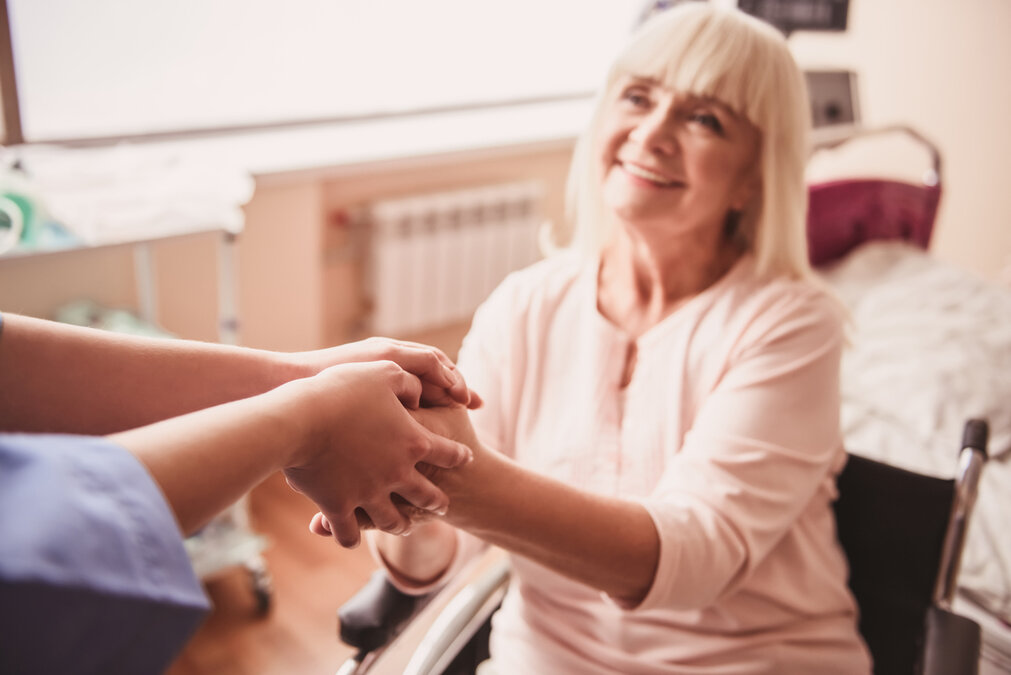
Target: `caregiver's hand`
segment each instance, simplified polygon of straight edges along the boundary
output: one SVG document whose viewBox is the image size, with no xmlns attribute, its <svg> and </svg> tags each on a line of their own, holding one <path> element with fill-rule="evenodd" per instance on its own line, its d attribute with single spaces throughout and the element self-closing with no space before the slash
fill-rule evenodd
<svg viewBox="0 0 1011 675">
<path fill-rule="evenodd" d="M 476 458 L 490 452 L 478 440 L 466 409 L 461 405 L 413 409 L 409 413 L 430 431 L 450 442 L 460 442 L 470 448 Z M 444 515 L 428 510 L 420 509 L 394 498 L 394 504 L 402 516 L 409 521 L 411 527 L 429 520 L 435 515 Z M 329 536 L 333 533 L 329 519 L 322 513 L 317 513 L 311 520 L 309 528 L 312 533 L 322 536 Z M 426 477 L 437 483 L 440 475 L 445 472 L 440 466 L 429 463 L 422 463 L 418 468 Z M 374 524 L 360 514 L 358 520 L 358 525 L 364 529 L 372 529 Z M 410 528 L 398 534 L 410 532 Z M 377 528 L 389 531 L 387 528 Z"/>
<path fill-rule="evenodd" d="M 294 381 L 282 387 L 297 389 L 286 409 L 297 423 L 304 425 L 306 441 L 287 464 L 285 474 L 290 485 L 314 501 L 325 516 L 333 536 L 344 547 L 355 547 L 361 540 L 355 510 L 359 508 L 378 529 L 400 534 L 408 529 L 409 522 L 391 500 L 394 493 L 418 508 L 443 513 L 448 506 L 448 497 L 419 471 L 417 465 L 420 461 L 436 467 L 452 468 L 471 460 L 472 454 L 468 447 L 432 433 L 413 418 L 406 408 L 417 408 L 424 388 L 418 378 L 391 361 L 336 365 L 312 377 Z"/>
<path fill-rule="evenodd" d="M 292 364 L 313 374 L 333 365 L 385 360 L 392 361 L 408 372 L 418 377 L 422 383 L 421 402 L 427 406 L 437 406 L 459 404 L 475 409 L 481 405 L 481 399 L 473 392 L 469 390 L 463 378 L 450 358 L 438 348 L 423 344 L 380 337 L 371 338 L 326 349 L 294 353 L 286 355 Z"/>
</svg>

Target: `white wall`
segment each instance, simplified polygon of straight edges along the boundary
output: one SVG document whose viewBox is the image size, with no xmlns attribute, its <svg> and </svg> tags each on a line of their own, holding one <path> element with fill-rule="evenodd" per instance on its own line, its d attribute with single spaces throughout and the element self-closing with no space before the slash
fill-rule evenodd
<svg viewBox="0 0 1011 675">
<path fill-rule="evenodd" d="M 935 254 L 986 276 L 1011 278 L 1011 189 L 1003 184 L 1011 175 L 1011 129 L 1011 0 L 852 0 L 849 31 L 842 34 L 795 34 L 789 41 L 803 67 L 848 67 L 858 72 L 863 118 L 870 124 L 905 122 L 915 126 L 939 144 L 945 158 L 945 194 L 933 244 Z M 439 189 L 475 181 L 474 167 L 461 161 L 461 171 L 418 171 L 386 176 L 370 172 L 355 181 L 345 179 L 321 186 L 309 182 L 283 195 L 277 190 L 261 190 L 247 208 L 248 232 L 241 239 L 242 312 L 247 344 L 295 349 L 334 341 L 350 318 L 333 323 L 319 311 L 335 312 L 337 289 L 331 288 L 313 247 L 322 230 L 327 211 L 373 193 L 395 194 L 439 177 Z M 0 309 L 45 316 L 60 303 L 85 295 L 114 306 L 134 304 L 132 268 L 127 251 L 66 253 L 34 261 L 8 261 L 0 267 Z M 166 327 L 184 337 L 215 339 L 214 268 L 211 241 L 157 247 L 162 292 L 161 307 Z M 518 157 L 506 168 L 492 161 L 483 169 L 486 179 L 512 179 L 530 174 L 532 158 Z M 544 161 L 546 181 L 561 186 L 567 159 L 560 151 Z M 295 271 L 280 270 L 278 262 L 291 256 L 273 237 L 280 237 L 286 247 L 300 246 Z M 891 146 L 872 151 L 871 164 L 884 170 L 894 155 Z M 273 296 L 296 282 L 305 292 L 289 294 L 292 304 L 279 304 Z M 347 195 L 324 197 L 338 185 Z M 299 237 L 290 237 L 294 223 Z"/>
<path fill-rule="evenodd" d="M 111 136 L 299 120 L 309 120 L 589 92 L 636 14 L 636 5 L 623 0 L 597 0 L 588 13 L 582 0 L 512 0 L 503 4 L 463 0 L 386 0 L 380 3 L 325 0 L 146 0 L 8 0 L 24 138 L 34 141 Z M 579 30 L 570 30 L 577 15 Z"/>
<path fill-rule="evenodd" d="M 858 72 L 862 117 L 867 124 L 909 123 L 937 143 L 944 157 L 944 194 L 932 245 L 934 254 L 992 278 L 1011 270 L 1011 126 L 1011 2 L 1004 0 L 851 0 L 849 30 L 841 34 L 797 33 L 790 38 L 791 47 L 803 68 L 844 67 Z M 888 162 L 890 151 L 883 149 L 877 159 L 884 165 Z"/>
</svg>

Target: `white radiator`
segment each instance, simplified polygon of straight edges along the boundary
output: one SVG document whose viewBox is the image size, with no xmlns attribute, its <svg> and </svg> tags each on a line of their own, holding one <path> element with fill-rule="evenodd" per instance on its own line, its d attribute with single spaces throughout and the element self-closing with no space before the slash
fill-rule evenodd
<svg viewBox="0 0 1011 675">
<path fill-rule="evenodd" d="M 537 182 L 521 182 L 375 202 L 368 209 L 370 244 L 370 284 L 373 302 L 371 332 L 378 335 L 401 336 L 469 319 L 475 309 L 507 274 L 538 260 L 537 234 L 542 220 L 542 185 Z"/>
</svg>

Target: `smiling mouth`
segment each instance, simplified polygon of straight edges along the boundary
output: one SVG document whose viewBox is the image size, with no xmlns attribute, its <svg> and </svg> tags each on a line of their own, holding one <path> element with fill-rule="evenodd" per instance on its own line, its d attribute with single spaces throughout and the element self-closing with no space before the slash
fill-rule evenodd
<svg viewBox="0 0 1011 675">
<path fill-rule="evenodd" d="M 628 163 L 620 163 L 622 169 L 633 176 L 643 179 L 662 187 L 670 187 L 684 185 L 680 181 L 672 180 L 664 176 L 643 167 Z"/>
</svg>

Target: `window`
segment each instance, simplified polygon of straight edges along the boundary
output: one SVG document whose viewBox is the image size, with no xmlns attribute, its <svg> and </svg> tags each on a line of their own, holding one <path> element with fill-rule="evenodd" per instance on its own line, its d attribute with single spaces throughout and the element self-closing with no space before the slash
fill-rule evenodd
<svg viewBox="0 0 1011 675">
<path fill-rule="evenodd" d="M 25 141 L 112 138 L 353 118 L 587 95 L 596 89 L 611 57 L 634 23 L 641 5 L 627 0 L 509 0 L 151 0 L 7 0 L 21 130 Z"/>
</svg>

